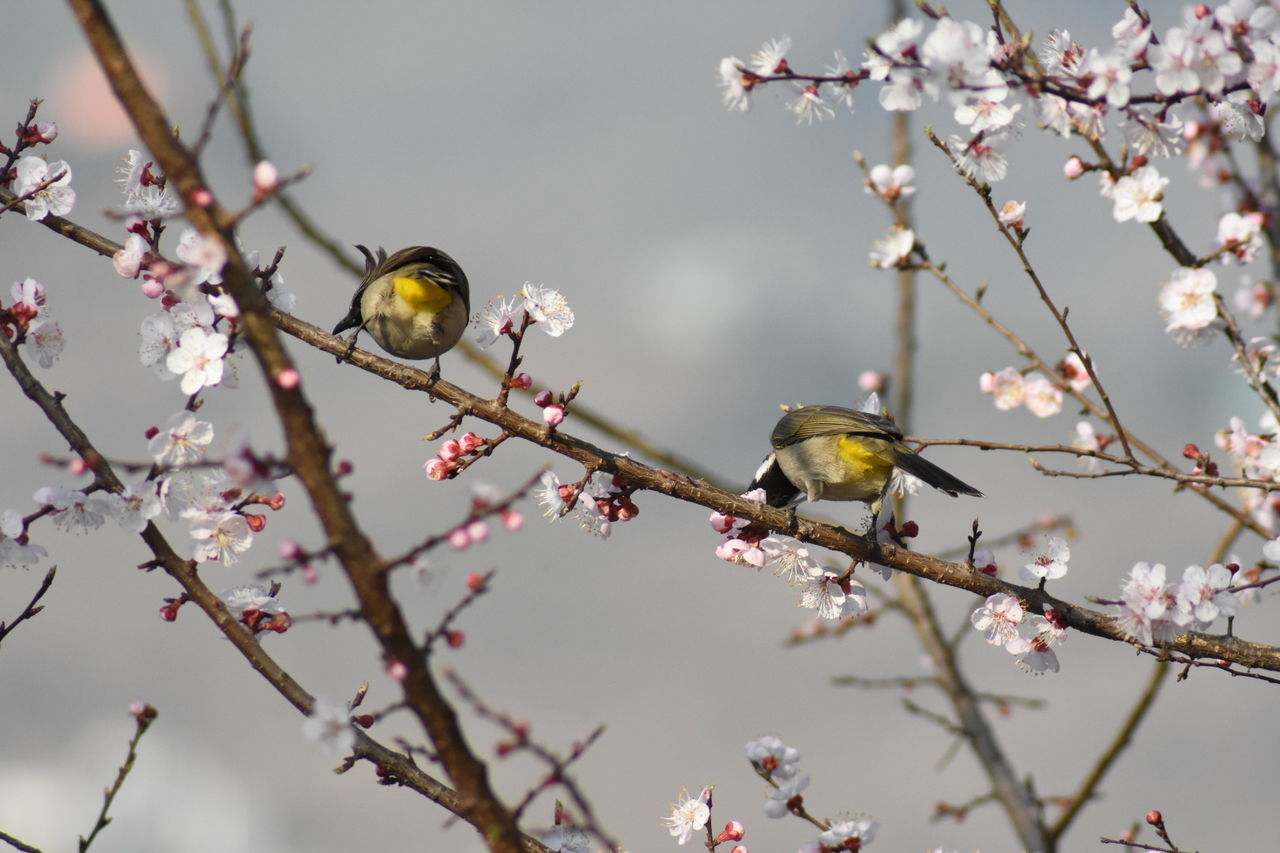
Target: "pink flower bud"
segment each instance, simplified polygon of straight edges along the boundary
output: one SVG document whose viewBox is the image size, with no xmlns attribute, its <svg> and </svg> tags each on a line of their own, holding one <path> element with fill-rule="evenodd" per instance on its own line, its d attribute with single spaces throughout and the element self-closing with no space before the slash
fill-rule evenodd
<svg viewBox="0 0 1280 853">
<path fill-rule="evenodd" d="M 463 434 L 459 441 L 461 447 L 464 452 L 469 453 L 473 452 L 484 444 L 484 440 L 473 432 L 468 432 Z"/>
<path fill-rule="evenodd" d="M 544 407 L 550 404 L 553 398 L 551 392 L 546 390 L 543 390 L 534 396 L 534 404 L 540 407 Z"/>
<path fill-rule="evenodd" d="M 564 407 L 558 404 L 554 404 L 543 407 L 543 419 L 545 423 L 552 427 L 557 426 L 564 421 L 565 413 Z"/>
<path fill-rule="evenodd" d="M 742 839 L 745 832 L 745 827 L 739 822 L 735 821 L 731 821 L 726 824 L 724 829 L 715 840 L 716 845 L 727 841 L 737 841 Z"/>
<path fill-rule="evenodd" d="M 466 527 L 459 527 L 450 532 L 448 539 L 452 547 L 456 550 L 464 550 L 472 544 L 472 540 Z"/>
<path fill-rule="evenodd" d="M 874 392 L 878 393 L 883 391 L 885 387 L 885 378 L 882 373 L 875 371 L 863 371 L 858 378 L 858 384 L 861 389 L 868 392 Z"/>
<path fill-rule="evenodd" d="M 291 390 L 297 388 L 300 383 L 300 373 L 294 368 L 290 367 L 280 371 L 277 377 L 277 383 L 282 389 Z"/>
<path fill-rule="evenodd" d="M 484 519 L 479 519 L 469 523 L 466 527 L 466 531 L 469 538 L 472 543 L 479 544 L 488 540 L 490 531 L 488 523 Z"/>
<path fill-rule="evenodd" d="M 424 464 L 424 471 L 428 479 L 439 481 L 445 480 L 454 466 L 451 462 L 447 462 L 437 457 L 430 460 Z"/>
<path fill-rule="evenodd" d="M 501 518 L 503 526 L 509 531 L 518 531 L 524 526 L 524 517 L 519 511 L 512 509 L 502 511 Z"/>
<path fill-rule="evenodd" d="M 1063 171 L 1065 177 L 1074 180 L 1084 174 L 1084 163 L 1079 157 L 1071 156 L 1064 166 Z"/>
<path fill-rule="evenodd" d="M 393 658 L 387 661 L 386 668 L 387 675 L 395 681 L 401 683 L 407 678 L 407 666 L 402 662 L 397 659 Z"/>
<path fill-rule="evenodd" d="M 460 443 L 456 440 L 450 439 L 443 444 L 438 454 L 439 458 L 445 462 L 454 462 L 462 453 L 462 448 Z"/>
<path fill-rule="evenodd" d="M 255 190 L 255 194 L 263 194 L 273 191 L 279 185 L 279 175 L 277 167 L 269 161 L 264 160 L 257 164 L 253 173 L 253 183 Z"/>
</svg>

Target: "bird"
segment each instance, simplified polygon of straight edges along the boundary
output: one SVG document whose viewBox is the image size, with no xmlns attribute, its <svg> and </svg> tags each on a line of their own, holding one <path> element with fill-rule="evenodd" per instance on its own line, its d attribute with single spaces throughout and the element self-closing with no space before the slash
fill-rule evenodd
<svg viewBox="0 0 1280 853">
<path fill-rule="evenodd" d="M 458 344 L 469 321 L 470 309 L 469 282 L 460 265 L 442 250 L 425 246 L 412 246 L 388 255 L 380 246 L 376 255 L 363 245 L 356 245 L 365 258 L 365 272 L 352 300 L 349 312 L 332 330 L 335 335 L 355 327 L 348 352 L 354 347 L 360 331 L 366 329 L 383 350 L 394 356 L 410 359 L 436 358 L 433 373 L 439 375 L 439 356 Z"/>
<path fill-rule="evenodd" d="M 763 489 L 768 506 L 791 507 L 805 499 L 867 502 L 873 514 L 867 537 L 874 542 L 875 524 L 896 468 L 953 497 L 961 494 L 980 497 L 984 494 L 921 456 L 903 441 L 903 433 L 892 420 L 877 414 L 838 406 L 819 405 L 800 407 L 782 416 L 771 433 L 772 452 L 763 460 L 748 490 Z"/>
</svg>

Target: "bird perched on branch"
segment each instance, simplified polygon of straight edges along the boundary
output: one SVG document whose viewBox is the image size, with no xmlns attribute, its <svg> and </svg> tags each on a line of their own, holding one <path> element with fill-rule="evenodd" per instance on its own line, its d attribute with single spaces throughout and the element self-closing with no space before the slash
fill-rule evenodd
<svg viewBox="0 0 1280 853">
<path fill-rule="evenodd" d="M 873 514 L 868 536 L 874 542 L 874 526 L 896 468 L 953 497 L 962 494 L 980 497 L 984 494 L 920 456 L 902 440 L 904 435 L 894 422 L 880 415 L 836 406 L 821 405 L 801 407 L 782 416 L 771 434 L 772 451 L 759 468 L 749 489 L 763 488 L 767 505 L 785 508 L 806 498 L 811 502 L 819 500 L 860 501 L 869 504 Z"/>
<path fill-rule="evenodd" d="M 379 248 L 375 257 L 366 246 L 356 245 L 365 258 L 365 273 L 354 295 L 349 312 L 332 330 L 335 335 L 352 328 L 357 328 L 350 342 L 353 348 L 360 331 L 365 328 L 387 353 L 406 359 L 436 358 L 434 373 L 439 371 L 439 356 L 457 344 L 469 321 L 469 283 L 463 270 L 449 255 L 435 248 L 420 246 L 404 248 L 388 257 L 384 249 Z"/>
</svg>

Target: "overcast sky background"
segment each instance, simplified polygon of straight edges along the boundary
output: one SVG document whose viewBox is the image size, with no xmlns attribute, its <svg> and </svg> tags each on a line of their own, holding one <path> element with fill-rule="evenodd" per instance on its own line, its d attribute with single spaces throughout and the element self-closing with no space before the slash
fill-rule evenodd
<svg viewBox="0 0 1280 853">
<path fill-rule="evenodd" d="M 722 55 L 749 56 L 767 38 L 790 34 L 793 68 L 819 71 L 838 47 L 854 58 L 886 22 L 880 2 L 668 2 L 643 3 L 268 3 L 239 10 L 255 24 L 247 79 L 263 143 L 283 172 L 315 168 L 293 195 L 343 245 L 438 245 L 457 259 L 471 278 L 473 309 L 532 280 L 562 290 L 578 321 L 560 340 L 531 334 L 525 370 L 557 389 L 583 381 L 582 400 L 743 488 L 764 452 L 780 403 L 854 403 L 859 372 L 892 366 L 893 276 L 867 267 L 867 250 L 887 230 L 887 213 L 863 192 L 851 151 L 884 163 L 890 134 L 873 85 L 860 89 L 857 114 L 799 128 L 770 89 L 745 117 L 722 108 L 714 71 Z M 815 835 L 805 823 L 763 817 L 764 786 L 741 757 L 744 741 L 772 732 L 803 751 L 813 812 L 867 814 L 883 822 L 875 850 L 1016 849 L 1003 817 L 987 806 L 961 824 L 929 822 L 935 802 L 963 803 L 987 791 L 976 764 L 933 725 L 904 711 L 898 694 L 832 687 L 829 677 L 923 675 L 920 652 L 899 620 L 800 649 L 783 648 L 789 632 L 809 619 L 780 580 L 716 561 L 707 510 L 639 494 L 640 516 L 602 543 L 527 506 L 528 528 L 462 554 L 439 554 L 431 583 L 402 578 L 406 610 L 425 628 L 458 598 L 467 572 L 497 569 L 495 588 L 462 618 L 466 647 L 440 655 L 492 705 L 529 722 L 542 743 L 562 750 L 603 722 L 607 732 L 576 769 L 604 824 L 634 852 L 674 848 L 659 822 L 683 787 L 716 784 L 715 825 L 742 820 L 752 851 L 790 851 Z M 126 705 L 144 698 L 161 711 L 95 851 L 481 850 L 474 833 L 420 797 L 376 785 L 367 764 L 335 777 L 330 756 L 302 738 L 299 719 L 191 607 L 172 625 L 156 615 L 174 582 L 132 568 L 149 557 L 138 540 L 110 528 L 86 537 L 59 536 L 44 523 L 34 533 L 60 571 L 43 613 L 4 641 L 0 662 L 0 829 L 51 851 L 88 832 L 134 727 Z M 1097 363 L 1128 426 L 1173 458 L 1188 440 L 1207 447 L 1232 414 L 1253 425 L 1262 410 L 1228 369 L 1224 345 L 1179 350 L 1156 313 L 1157 286 L 1174 266 L 1144 226 L 1115 224 L 1093 181 L 1064 182 L 1061 163 L 1086 147 L 1030 130 L 1011 150 L 1011 175 L 994 197 L 1029 202 L 1030 254 Z M 1272 692 L 1259 683 L 1200 670 L 1172 685 L 1065 844 L 1083 850 L 1159 807 L 1188 849 L 1258 849 L 1279 777 Z M 910 507 L 926 554 L 960 546 L 975 515 L 993 538 L 1047 515 L 1070 514 L 1078 529 L 1063 597 L 1115 596 L 1134 561 L 1167 562 L 1173 575 L 1206 558 L 1225 520 L 1161 481 L 1045 479 L 1019 455 L 936 447 L 927 455 L 989 495 L 981 501 L 924 493 Z M 37 277 L 67 335 L 66 355 L 42 377 L 110 457 L 143 460 L 146 432 L 182 406 L 182 395 L 137 362 L 137 326 L 155 307 L 101 259 L 12 214 L 0 218 L 0 284 Z M 429 483 L 420 466 L 435 450 L 421 441 L 450 411 L 288 341 L 337 456 L 354 461 L 355 510 L 384 555 L 396 553 L 465 515 L 473 478 L 513 488 L 547 462 L 566 480 L 579 469 L 513 443 L 454 483 Z M 35 96 L 62 133 L 48 155 L 70 162 L 79 199 L 72 219 L 121 240 L 123 228 L 101 212 L 121 202 L 112 171 L 135 140 L 96 81 L 84 41 L 61 3 L 21 3 L 10 7 L 0 70 L 0 126 L 13 127 Z M 1044 795 L 1072 792 L 1145 683 L 1152 662 L 1117 644 L 1072 635 L 1059 674 L 1033 679 L 972 636 L 962 650 L 978 689 L 1046 699 L 1047 707 L 996 722 L 1014 764 Z M 936 284 L 922 280 L 915 435 L 1051 444 L 1070 440 L 1072 411 L 1041 422 L 1023 410 L 1000 414 L 978 390 L 979 373 L 1021 363 L 1010 347 Z M 1051 359 L 1064 342 L 979 207 L 918 129 L 955 130 L 946 108 L 915 116 L 918 235 L 968 291 L 989 282 L 986 304 Z M 214 89 L 182 4 L 115 4 L 118 25 L 185 136 L 196 133 Z M 366 631 L 307 623 L 263 642 L 313 693 L 345 699 L 366 679 L 374 709 L 395 700 Z M 268 210 L 247 221 L 242 242 L 266 255 L 288 246 L 283 273 L 303 319 L 328 328 L 345 312 L 355 281 Z M 0 383 L 0 506 L 31 512 L 37 486 L 77 482 L 37 458 L 66 448 L 12 383 Z M 239 391 L 211 390 L 202 413 L 222 435 L 243 424 L 263 450 L 281 443 L 252 361 L 241 361 Z M 250 581 L 285 538 L 323 545 L 298 488 L 282 484 L 289 499 L 241 565 L 201 570 L 215 590 Z M 1086 2 L 1047 20 L 1050 4 L 1014 4 L 1024 30 L 1063 26 L 1085 45 L 1103 45 L 1123 4 Z M 1220 205 L 1174 162 L 1168 204 L 1173 223 L 1198 251 L 1210 246 Z M 204 160 L 215 193 L 232 205 L 252 192 L 242 149 L 224 117 Z M 346 582 L 328 565 L 315 588 L 289 581 L 282 598 L 294 614 L 349 606 Z M 0 577 L 0 618 L 12 619 L 36 587 L 45 566 Z M 520 758 L 491 765 L 507 801 L 516 801 L 540 769 Z M 444 357 L 445 378 L 484 396 L 494 383 L 456 354 Z M 979 601 L 955 590 L 933 591 L 947 624 L 961 626 Z M 1236 623 L 1245 638 L 1276 643 L 1268 609 L 1253 609 Z M 498 733 L 473 721 L 467 731 L 487 756 Z M 851 525 L 858 506 L 826 505 L 817 514 Z M 952 13 L 986 23 L 986 3 L 956 2 Z M 1028 555 L 1012 547 L 997 554 L 1009 577 Z M 942 700 L 920 689 L 909 698 L 946 714 Z M 528 823 L 550 822 L 552 799 L 543 798 Z M 1240 559 L 1257 560 L 1260 542 L 1243 541 Z M 374 735 L 413 729 L 395 718 Z M 564 430 L 602 441 L 570 418 Z"/>
</svg>

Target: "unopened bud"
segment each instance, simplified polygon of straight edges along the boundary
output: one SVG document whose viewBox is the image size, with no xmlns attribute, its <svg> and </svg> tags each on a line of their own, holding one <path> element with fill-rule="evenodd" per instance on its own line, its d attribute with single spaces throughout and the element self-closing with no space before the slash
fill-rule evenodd
<svg viewBox="0 0 1280 853">
<path fill-rule="evenodd" d="M 260 197 L 276 189 L 279 183 L 279 173 L 277 167 L 269 161 L 259 161 L 255 168 L 253 174 L 253 183 L 255 190 L 255 197 Z"/>
<path fill-rule="evenodd" d="M 726 824 L 724 829 L 715 840 L 716 845 L 727 841 L 737 841 L 742 839 L 745 832 L 745 827 L 739 822 L 735 821 L 731 821 Z"/>
</svg>

